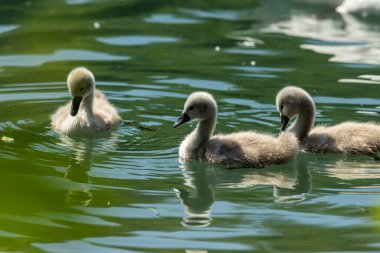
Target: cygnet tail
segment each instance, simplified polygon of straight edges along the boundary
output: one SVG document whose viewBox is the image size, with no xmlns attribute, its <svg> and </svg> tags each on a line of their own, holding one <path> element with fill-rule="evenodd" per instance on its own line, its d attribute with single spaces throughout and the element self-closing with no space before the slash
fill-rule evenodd
<svg viewBox="0 0 380 253">
<path fill-rule="evenodd" d="M 276 158 L 276 163 L 282 163 L 292 159 L 292 158 L 296 156 L 299 150 L 299 143 L 296 137 L 293 133 L 289 132 L 281 132 L 278 138 L 278 142 L 276 146 L 274 147 L 276 150 L 277 157 Z"/>
</svg>

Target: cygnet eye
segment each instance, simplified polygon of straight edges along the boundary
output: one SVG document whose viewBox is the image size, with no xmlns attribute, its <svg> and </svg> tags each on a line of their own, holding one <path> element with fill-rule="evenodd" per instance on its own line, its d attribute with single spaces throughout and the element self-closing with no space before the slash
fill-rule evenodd
<svg viewBox="0 0 380 253">
<path fill-rule="evenodd" d="M 190 106 L 189 109 L 190 111 L 194 109 L 194 106 Z"/>
<path fill-rule="evenodd" d="M 284 106 L 282 105 L 280 105 L 280 109 L 283 110 Z"/>
</svg>

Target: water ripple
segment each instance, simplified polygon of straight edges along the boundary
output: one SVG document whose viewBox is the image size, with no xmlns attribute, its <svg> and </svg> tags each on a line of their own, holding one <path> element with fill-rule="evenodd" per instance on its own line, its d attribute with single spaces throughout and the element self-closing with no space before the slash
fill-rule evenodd
<svg viewBox="0 0 380 253">
<path fill-rule="evenodd" d="M 195 88 L 209 89 L 216 90 L 229 90 L 236 89 L 234 85 L 230 83 L 224 81 L 210 80 L 197 79 L 187 78 L 177 78 L 173 79 L 163 79 L 155 81 L 158 83 L 186 85 Z"/>
<path fill-rule="evenodd" d="M 42 55 L 25 54 L 27 55 L 0 55 L 0 67 L 5 66 L 25 66 L 30 67 L 39 66 L 43 64 L 48 62 L 69 61 L 82 61 L 86 60 L 91 61 L 118 61 L 127 60 L 131 58 L 127 56 L 118 56 L 94 51 L 74 49 L 60 49 L 51 54 Z"/>
<path fill-rule="evenodd" d="M 33 243 L 32 246 L 36 248 L 47 252 L 64 253 L 70 252 L 71 253 L 81 253 L 85 252 L 100 253 L 141 253 L 141 251 L 135 251 L 125 250 L 108 246 L 109 247 L 104 247 L 96 245 L 96 243 L 91 243 L 83 241 L 64 241 L 66 242 L 58 243 Z"/>
<path fill-rule="evenodd" d="M 154 235 L 145 234 L 137 236 L 131 236 L 125 237 L 121 236 L 94 238 L 86 238 L 85 241 L 105 246 L 132 247 L 140 248 L 161 249 L 197 249 L 220 250 L 250 250 L 252 247 L 244 244 L 232 243 L 220 241 L 213 241 L 193 240 L 171 237 L 169 233 L 162 233 L 160 234 L 152 234 Z M 145 243 L 149 241 L 149 244 Z"/>
<path fill-rule="evenodd" d="M 338 104 L 357 105 L 380 105 L 380 99 L 370 98 L 340 98 L 336 97 L 318 96 L 313 97 L 313 98 L 316 103 L 327 104 Z"/>
<path fill-rule="evenodd" d="M 206 10 L 189 9 L 181 8 L 179 11 L 182 13 L 193 16 L 198 18 L 211 19 L 226 20 L 231 21 L 239 19 L 241 16 L 241 12 L 237 11 L 227 10 L 216 10 L 204 11 Z"/>
<path fill-rule="evenodd" d="M 250 77 L 265 78 L 275 78 L 279 77 L 278 73 L 286 72 L 295 71 L 295 69 L 287 68 L 280 68 L 268 67 L 248 66 L 229 66 L 224 68 L 228 69 L 237 70 L 244 73 L 238 73 L 237 75 Z"/>
<path fill-rule="evenodd" d="M 265 56 L 277 56 L 285 54 L 283 53 L 278 51 L 272 50 L 258 49 L 254 49 L 236 48 L 233 48 L 225 50 L 225 52 L 233 54 L 241 54 L 248 55 Z"/>
<path fill-rule="evenodd" d="M 3 33 L 17 29 L 19 26 L 17 25 L 0 25 L 0 33 Z"/>
<path fill-rule="evenodd" d="M 153 14 L 153 15 L 144 19 L 145 21 L 149 23 L 168 24 L 178 25 L 185 24 L 197 24 L 201 22 L 201 21 L 197 19 L 180 17 L 176 16 L 172 14 Z"/>
<path fill-rule="evenodd" d="M 104 37 L 100 37 L 96 39 L 98 41 L 105 44 L 117 46 L 140 46 L 159 43 L 170 43 L 177 42 L 179 39 L 173 37 L 165 36 L 159 36 L 139 35 L 135 35 L 133 36 L 126 36 Z"/>
<path fill-rule="evenodd" d="M 128 207 L 108 207 L 104 208 L 100 207 L 78 207 L 77 209 L 82 211 L 86 213 L 87 214 L 98 216 L 106 217 L 119 218 L 140 219 L 149 219 L 158 218 L 152 210 L 148 208 Z"/>
</svg>

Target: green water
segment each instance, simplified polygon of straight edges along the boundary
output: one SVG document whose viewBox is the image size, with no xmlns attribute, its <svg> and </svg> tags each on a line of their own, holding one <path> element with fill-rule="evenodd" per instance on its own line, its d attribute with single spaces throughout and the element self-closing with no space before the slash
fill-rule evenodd
<svg viewBox="0 0 380 253">
<path fill-rule="evenodd" d="M 333 124 L 348 120 L 365 121 L 380 121 L 380 56 L 380 20 L 351 16 L 340 16 L 329 5 L 303 5 L 281 0 L 261 1 L 122 1 L 88 0 L 42 1 L 2 1 L 0 9 L 0 135 L 15 138 L 13 143 L 0 142 L 0 252 L 97 252 L 101 253 L 150 252 L 380 252 L 380 164 L 361 156 L 321 155 L 300 153 L 293 162 L 261 169 L 245 169 L 229 170 L 220 166 L 209 166 L 195 162 L 183 164 L 178 161 L 178 145 L 195 124 L 172 129 L 172 124 L 179 115 L 188 94 L 199 89 L 213 93 L 219 105 L 217 132 L 228 132 L 253 129 L 273 133 L 279 132 L 279 117 L 274 104 L 275 93 L 286 84 L 298 85 L 309 91 L 317 103 L 317 123 Z M 65 82 L 68 71 L 82 64 L 95 73 L 98 88 L 103 90 L 125 120 L 125 124 L 111 133 L 91 139 L 72 139 L 60 137 L 50 127 L 50 115 L 70 98 Z"/>
</svg>

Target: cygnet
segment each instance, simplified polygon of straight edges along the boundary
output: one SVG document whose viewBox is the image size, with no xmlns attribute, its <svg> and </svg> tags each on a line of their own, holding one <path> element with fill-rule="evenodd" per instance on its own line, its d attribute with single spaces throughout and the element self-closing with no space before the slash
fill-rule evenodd
<svg viewBox="0 0 380 253">
<path fill-rule="evenodd" d="M 380 160 L 377 154 L 380 148 L 380 125 L 368 122 L 362 123 L 349 121 L 333 126 L 318 126 L 312 129 L 315 115 L 315 105 L 310 95 L 304 90 L 300 88 L 292 86 L 284 87 L 277 95 L 276 100 L 277 108 L 281 115 L 282 125 L 282 130 L 285 130 L 291 118 L 296 117 L 295 122 L 289 127 L 288 132 L 292 132 L 296 135 L 300 142 L 300 147 L 307 152 L 322 153 L 329 152 L 334 153 L 361 154 L 371 156 L 376 160 Z"/>
<path fill-rule="evenodd" d="M 230 167 L 262 167 L 266 165 L 284 163 L 290 160 L 296 155 L 299 148 L 297 138 L 291 132 L 282 132 L 277 139 L 270 135 L 262 134 L 252 131 L 239 132 L 226 135 L 213 135 L 216 123 L 217 111 L 217 105 L 213 97 L 209 93 L 203 92 L 195 92 L 190 95 L 185 103 L 183 112 L 173 126 L 175 128 L 191 120 L 199 121 L 195 130 L 187 136 L 181 144 L 179 150 L 179 155 L 182 160 L 195 160 L 207 163 L 217 163 L 224 164 Z"/>
<path fill-rule="evenodd" d="M 57 132 L 65 135 L 74 136 L 86 136 L 109 130 L 117 126 L 122 123 L 122 119 L 113 105 L 109 103 L 105 95 L 100 91 L 95 88 L 95 79 L 92 73 L 87 69 L 83 67 L 78 67 L 70 72 L 67 79 L 67 85 L 72 97 L 72 101 L 65 105 L 58 108 L 56 112 L 52 115 L 51 120 L 52 128 Z"/>
</svg>

